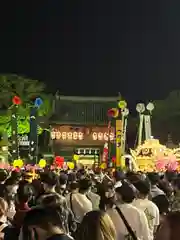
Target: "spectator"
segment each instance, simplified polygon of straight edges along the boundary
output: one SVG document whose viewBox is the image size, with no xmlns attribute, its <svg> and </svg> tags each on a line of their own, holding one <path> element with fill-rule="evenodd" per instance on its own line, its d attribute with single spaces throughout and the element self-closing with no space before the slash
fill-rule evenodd
<svg viewBox="0 0 180 240">
<path fill-rule="evenodd" d="M 24 240 L 31 239 L 36 239 L 57 240 L 67 240 L 72 239 L 65 233 L 64 226 L 64 220 L 63 209 L 60 207 L 50 207 L 46 208 L 37 208 L 33 209 L 27 213 L 24 222 L 21 234 L 21 238 Z"/>
<path fill-rule="evenodd" d="M 161 195 L 165 193 L 158 187 L 159 177 L 157 173 L 152 173 L 154 172 L 150 173 L 149 172 L 148 177 L 149 178 L 151 185 L 151 191 L 150 195 L 151 193 L 151 198 L 153 198 L 157 196 L 157 195 Z"/>
<path fill-rule="evenodd" d="M 141 211 L 132 205 L 132 203 L 135 198 L 135 194 L 132 187 L 127 183 L 123 181 L 121 186 L 116 188 L 115 191 L 116 189 L 117 206 L 121 211 L 129 225 L 132 229 L 136 235 L 137 238 L 140 239 L 147 240 L 151 239 L 147 220 L 145 214 Z M 117 234 L 117 238 L 120 239 L 131 237 L 121 217 L 118 212 L 115 208 L 111 208 L 107 212 L 111 218 L 115 226 Z"/>
<path fill-rule="evenodd" d="M 67 198 L 68 207 L 70 208 L 74 215 L 77 222 L 78 223 L 80 223 L 82 220 L 84 216 L 87 212 L 92 211 L 93 208 L 92 203 L 87 197 L 87 195 L 86 195 L 89 190 L 91 186 L 91 181 L 87 179 L 81 179 L 79 182 L 79 192 L 75 193 L 70 193 L 70 194 Z"/>
<path fill-rule="evenodd" d="M 166 216 L 164 221 L 159 228 L 156 234 L 155 240 L 179 240 L 180 230 L 180 213 L 179 211 L 175 211 L 170 213 Z"/>
<path fill-rule="evenodd" d="M 16 213 L 13 220 L 13 224 L 16 228 L 20 228 L 22 224 L 24 218 L 26 214 L 30 209 L 29 205 L 28 204 L 31 199 L 33 195 L 33 192 L 30 186 L 31 185 L 25 184 L 20 186 L 17 192 L 17 200 L 16 209 Z"/>
<path fill-rule="evenodd" d="M 152 240 L 155 232 L 156 232 L 157 228 L 159 225 L 159 210 L 158 208 L 152 201 L 148 200 L 149 195 L 150 191 L 150 184 L 148 180 L 139 180 L 138 182 L 134 183 L 134 185 L 138 191 L 137 197 L 138 198 L 133 201 L 133 205 L 144 212 L 147 218 L 151 236 L 151 238 Z"/>
<path fill-rule="evenodd" d="M 91 211 L 85 215 L 78 229 L 76 239 L 79 240 L 113 240 L 117 239 L 116 234 L 115 228 L 113 223 L 110 217 L 105 212 L 99 211 Z"/>
</svg>

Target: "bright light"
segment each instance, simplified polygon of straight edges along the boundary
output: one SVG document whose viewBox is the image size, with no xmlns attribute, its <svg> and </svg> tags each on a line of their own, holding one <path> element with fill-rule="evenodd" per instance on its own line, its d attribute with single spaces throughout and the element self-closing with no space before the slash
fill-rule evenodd
<svg viewBox="0 0 180 240">
<path fill-rule="evenodd" d="M 55 131 L 51 131 L 51 139 L 62 140 L 83 140 L 84 138 L 84 133 L 82 132 L 65 132 Z"/>
<path fill-rule="evenodd" d="M 7 146 L 3 146 L 2 149 L 2 151 L 8 151 L 8 147 Z"/>
</svg>

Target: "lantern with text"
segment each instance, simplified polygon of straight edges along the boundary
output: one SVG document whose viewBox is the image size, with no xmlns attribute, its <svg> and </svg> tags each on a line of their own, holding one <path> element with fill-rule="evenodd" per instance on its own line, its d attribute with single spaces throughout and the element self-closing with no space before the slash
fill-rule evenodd
<svg viewBox="0 0 180 240">
<path fill-rule="evenodd" d="M 19 105 L 23 103 L 22 102 L 20 98 L 21 97 L 15 96 L 14 96 L 12 100 L 13 106 L 12 105 L 11 120 L 12 138 L 11 136 L 12 144 L 12 155 L 13 159 L 18 159 L 19 157 L 19 151 L 18 134 L 18 127 L 17 123 L 18 125 L 17 118 L 17 110 Z"/>
<path fill-rule="evenodd" d="M 29 152 L 31 160 L 33 160 L 33 162 L 37 162 L 38 154 L 38 122 L 37 124 L 38 109 L 43 103 L 43 102 L 41 98 L 36 98 L 34 102 L 34 106 L 32 106 L 30 113 L 30 128 L 29 143 L 30 141 L 29 148 Z"/>
</svg>

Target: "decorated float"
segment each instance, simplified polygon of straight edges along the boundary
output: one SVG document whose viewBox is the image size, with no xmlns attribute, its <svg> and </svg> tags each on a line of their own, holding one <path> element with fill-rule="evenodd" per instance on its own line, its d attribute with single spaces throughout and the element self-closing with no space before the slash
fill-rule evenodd
<svg viewBox="0 0 180 240">
<path fill-rule="evenodd" d="M 180 149 L 170 149 L 160 143 L 158 139 L 149 139 L 144 142 L 144 143 L 140 145 L 134 150 L 130 149 L 133 161 L 132 163 L 134 168 L 134 170 L 139 171 L 151 172 L 152 171 L 164 171 L 169 170 L 173 171 L 179 169 L 180 155 Z"/>
</svg>

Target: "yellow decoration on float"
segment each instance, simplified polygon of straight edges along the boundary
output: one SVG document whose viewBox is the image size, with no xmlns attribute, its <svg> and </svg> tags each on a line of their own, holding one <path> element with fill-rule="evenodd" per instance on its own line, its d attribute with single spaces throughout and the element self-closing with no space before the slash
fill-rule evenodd
<svg viewBox="0 0 180 240">
<path fill-rule="evenodd" d="M 75 154 L 74 153 L 73 159 L 76 161 L 80 160 L 79 159 L 79 155 Z"/>
<path fill-rule="evenodd" d="M 105 169 L 106 167 L 106 163 L 102 163 L 100 166 L 101 169 Z"/>
<path fill-rule="evenodd" d="M 23 160 L 19 159 L 17 159 L 13 161 L 13 167 L 17 167 L 22 168 L 24 164 Z"/>
<path fill-rule="evenodd" d="M 67 165 L 69 169 L 74 169 L 74 163 L 72 162 L 67 162 Z"/>
<path fill-rule="evenodd" d="M 116 108 L 114 108 L 110 109 L 114 112 L 113 117 L 113 118 L 117 118 L 119 114 L 119 110 Z"/>
<path fill-rule="evenodd" d="M 46 165 L 47 163 L 45 159 L 40 159 L 39 164 L 38 165 L 42 168 L 46 167 Z"/>
</svg>

